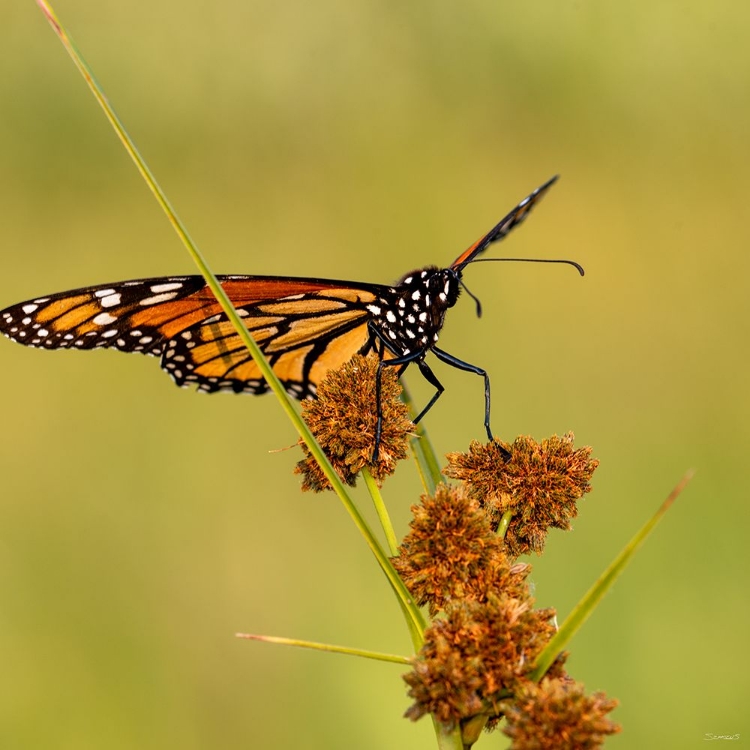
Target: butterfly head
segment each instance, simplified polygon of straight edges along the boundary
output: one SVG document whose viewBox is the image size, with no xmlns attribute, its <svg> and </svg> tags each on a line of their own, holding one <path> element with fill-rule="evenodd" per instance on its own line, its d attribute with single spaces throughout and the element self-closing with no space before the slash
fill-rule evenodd
<svg viewBox="0 0 750 750">
<path fill-rule="evenodd" d="M 425 307 L 435 306 L 446 309 L 454 306 L 458 298 L 460 290 L 459 274 L 451 268 L 441 269 L 435 266 L 429 266 L 405 275 L 396 285 L 401 297 Z"/>
</svg>

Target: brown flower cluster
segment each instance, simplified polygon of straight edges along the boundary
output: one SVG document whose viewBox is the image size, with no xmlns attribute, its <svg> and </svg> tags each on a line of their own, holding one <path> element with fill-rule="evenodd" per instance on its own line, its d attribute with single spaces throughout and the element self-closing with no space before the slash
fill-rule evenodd
<svg viewBox="0 0 750 750">
<path fill-rule="evenodd" d="M 622 728 L 606 716 L 619 704 L 616 700 L 608 699 L 604 693 L 597 693 L 587 696 L 582 685 L 571 680 L 546 678 L 539 684 L 528 681 L 516 691 L 514 699 L 503 703 L 502 707 L 508 721 L 502 731 L 512 739 L 511 750 L 594 750 L 601 747 L 607 735 L 618 733 Z"/>
<path fill-rule="evenodd" d="M 448 455 L 449 464 L 444 473 L 449 476 L 463 481 L 468 491 L 488 511 L 496 528 L 504 514 L 510 512 L 512 516 L 505 537 L 508 553 L 513 558 L 533 551 L 539 554 L 543 550 L 548 530 L 553 527 L 567 530 L 571 528 L 570 520 L 577 515 L 577 501 L 591 489 L 589 482 L 599 460 L 591 459 L 591 447 L 575 449 L 573 445 L 574 435 L 569 433 L 561 437 L 555 435 L 538 443 L 529 437 L 519 437 L 511 444 L 495 441 L 485 444 L 472 442 L 468 453 L 452 453 Z"/>
<path fill-rule="evenodd" d="M 401 390 L 394 367 L 382 369 L 381 409 L 383 420 L 377 460 L 373 462 L 377 418 L 376 389 L 377 357 L 356 355 L 339 369 L 330 371 L 318 387 L 317 399 L 302 402 L 303 416 L 337 472 L 345 483 L 353 486 L 360 471 L 366 466 L 379 484 L 395 470 L 396 463 L 408 455 L 408 442 L 414 431 L 414 426 L 408 418 L 408 408 L 399 398 Z M 306 457 L 296 465 L 295 472 L 303 476 L 302 490 L 321 491 L 332 487 L 305 444 L 299 440 Z"/>
<path fill-rule="evenodd" d="M 501 701 L 514 693 L 526 674 L 532 670 L 535 659 L 555 632 L 553 609 L 534 610 L 530 601 L 522 601 L 509 596 L 489 594 L 484 602 L 467 600 L 450 604 L 445 610 L 445 617 L 435 620 L 425 632 L 425 642 L 414 662 L 414 670 L 404 676 L 414 703 L 407 711 L 406 716 L 415 720 L 428 713 L 433 715 L 441 724 L 452 727 L 465 720 L 481 715 L 494 716 L 502 712 Z"/>
<path fill-rule="evenodd" d="M 513 739 L 512 750 L 598 748 L 606 736 L 620 730 L 606 715 L 617 705 L 598 692 L 590 696 L 564 673 L 565 653 L 559 655 L 539 686 L 530 679 L 537 658 L 555 633 L 554 609 L 535 610 L 526 579 L 531 566 L 510 564 L 521 553 L 542 551 L 549 527 L 570 529 L 570 520 L 577 515 L 577 501 L 590 490 L 589 481 L 599 462 L 591 458 L 591 448 L 574 449 L 572 433 L 538 442 L 523 436 L 510 445 L 496 440 L 484 446 L 473 442 L 468 453 L 451 453 L 446 474 L 464 482 L 460 487 L 439 486 L 433 497 L 423 496 L 421 504 L 412 508 L 414 517 L 394 565 L 418 603 L 428 605 L 431 615 L 441 614 L 426 631 L 424 644 L 414 662 L 413 671 L 404 676 L 413 702 L 406 715 L 415 720 L 428 713 L 446 727 L 460 726 L 465 747 L 473 745 L 483 728 L 494 729 L 505 715 L 505 733 Z M 502 521 L 505 537 L 494 533 Z"/>
<path fill-rule="evenodd" d="M 473 745 L 483 728 L 494 729 L 505 716 L 504 732 L 512 739 L 512 750 L 586 750 L 600 747 L 606 736 L 620 730 L 607 716 L 618 703 L 599 693 L 586 696 L 583 688 L 564 673 L 565 654 L 561 652 L 539 685 L 531 679 L 538 657 L 556 632 L 553 609 L 535 609 L 527 580 L 531 566 L 512 562 L 521 554 L 543 550 L 549 528 L 569 529 L 577 513 L 577 501 L 591 489 L 589 482 L 598 464 L 588 447 L 574 449 L 572 433 L 538 442 L 520 436 L 511 445 L 497 440 L 484 445 L 474 442 L 467 453 L 450 453 L 446 475 L 463 481 L 461 486 L 439 485 L 433 496 L 423 496 L 420 504 L 412 507 L 413 519 L 393 564 L 417 603 L 428 607 L 433 620 L 424 633 L 424 643 L 404 679 L 413 702 L 405 715 L 414 720 L 430 713 L 443 727 L 460 727 L 465 748 Z M 367 466 L 378 483 L 394 471 L 396 462 L 405 457 L 414 428 L 399 397 L 400 387 L 394 368 L 383 368 L 381 403 L 383 428 L 376 462 L 372 460 L 375 446 L 377 358 L 356 356 L 321 382 L 316 400 L 302 403 L 305 419 L 344 482 L 353 485 L 359 472 Z M 303 475 L 303 489 L 322 490 L 331 486 L 303 443 L 306 456 L 294 471 Z"/>
<path fill-rule="evenodd" d="M 419 605 L 429 605 L 430 614 L 434 615 L 452 602 L 468 599 L 485 601 L 489 594 L 506 594 L 519 599 L 528 598 L 528 586 L 525 580 L 531 568 L 525 564 L 512 565 L 506 554 L 504 542 L 493 530 L 487 514 L 463 488 L 443 484 L 438 486 L 434 496 L 423 496 L 421 505 L 412 506 L 413 519 L 410 524 L 410 530 L 399 549 L 399 555 L 391 561 Z"/>
</svg>

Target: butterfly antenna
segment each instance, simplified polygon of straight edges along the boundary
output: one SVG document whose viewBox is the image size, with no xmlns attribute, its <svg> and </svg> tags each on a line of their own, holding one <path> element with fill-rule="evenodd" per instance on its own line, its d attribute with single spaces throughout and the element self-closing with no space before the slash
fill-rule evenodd
<svg viewBox="0 0 750 750">
<path fill-rule="evenodd" d="M 478 318 L 480 318 L 482 314 L 482 308 L 480 300 L 470 291 L 460 276 L 457 276 L 458 283 L 475 302 L 476 306 L 476 313 Z"/>
<path fill-rule="evenodd" d="M 578 271 L 581 276 L 585 276 L 585 271 L 581 265 L 574 261 L 565 259 L 543 259 L 521 258 L 481 258 L 471 261 L 471 264 L 485 262 L 526 262 L 549 263 L 555 263 L 571 265 Z"/>
</svg>

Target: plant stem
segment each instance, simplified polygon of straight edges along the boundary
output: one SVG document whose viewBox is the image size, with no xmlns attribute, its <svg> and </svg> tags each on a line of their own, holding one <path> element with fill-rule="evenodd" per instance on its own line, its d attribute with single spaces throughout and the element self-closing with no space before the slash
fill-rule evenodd
<svg viewBox="0 0 750 750">
<path fill-rule="evenodd" d="M 457 726 L 451 730 L 444 727 L 433 717 L 432 717 L 439 750 L 464 750 L 464 745 L 462 740 L 460 727 Z"/>
<path fill-rule="evenodd" d="M 379 488 L 366 466 L 361 472 L 366 484 L 385 535 L 391 556 L 396 556 L 398 553 L 398 543 L 392 523 Z"/>
<path fill-rule="evenodd" d="M 416 424 L 417 437 L 410 440 L 410 445 L 415 458 L 425 492 L 431 495 L 435 493 L 437 485 L 444 481 L 436 454 L 423 423 Z M 417 414 L 413 400 L 405 384 L 402 381 L 402 399 L 408 406 L 412 420 Z"/>
<path fill-rule="evenodd" d="M 502 539 L 504 539 L 513 516 L 513 513 L 510 509 L 503 514 L 498 526 L 497 533 Z"/>
</svg>

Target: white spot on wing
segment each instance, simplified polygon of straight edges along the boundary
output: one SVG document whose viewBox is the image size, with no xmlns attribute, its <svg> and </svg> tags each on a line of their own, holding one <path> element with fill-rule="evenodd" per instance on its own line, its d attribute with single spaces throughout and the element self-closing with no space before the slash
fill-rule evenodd
<svg viewBox="0 0 750 750">
<path fill-rule="evenodd" d="M 22 307 L 23 312 L 27 314 L 30 314 L 34 312 L 38 309 L 38 305 L 36 304 L 27 304 Z"/>
<path fill-rule="evenodd" d="M 148 306 L 158 304 L 169 301 L 173 299 L 177 296 L 176 292 L 169 292 L 167 293 L 157 294 L 151 297 L 144 298 L 139 301 L 139 304 L 143 306 Z"/>
<path fill-rule="evenodd" d="M 174 291 L 182 288 L 183 284 L 174 282 L 176 283 L 168 283 L 153 285 L 150 288 L 151 291 L 156 294 Z"/>
<path fill-rule="evenodd" d="M 115 322 L 116 322 L 117 318 L 113 316 L 106 312 L 103 312 L 93 318 L 93 322 L 97 325 L 103 326 L 110 325 Z"/>
<path fill-rule="evenodd" d="M 113 293 L 101 298 L 100 303 L 102 307 L 113 307 L 119 305 L 121 302 L 121 293 Z"/>
</svg>

